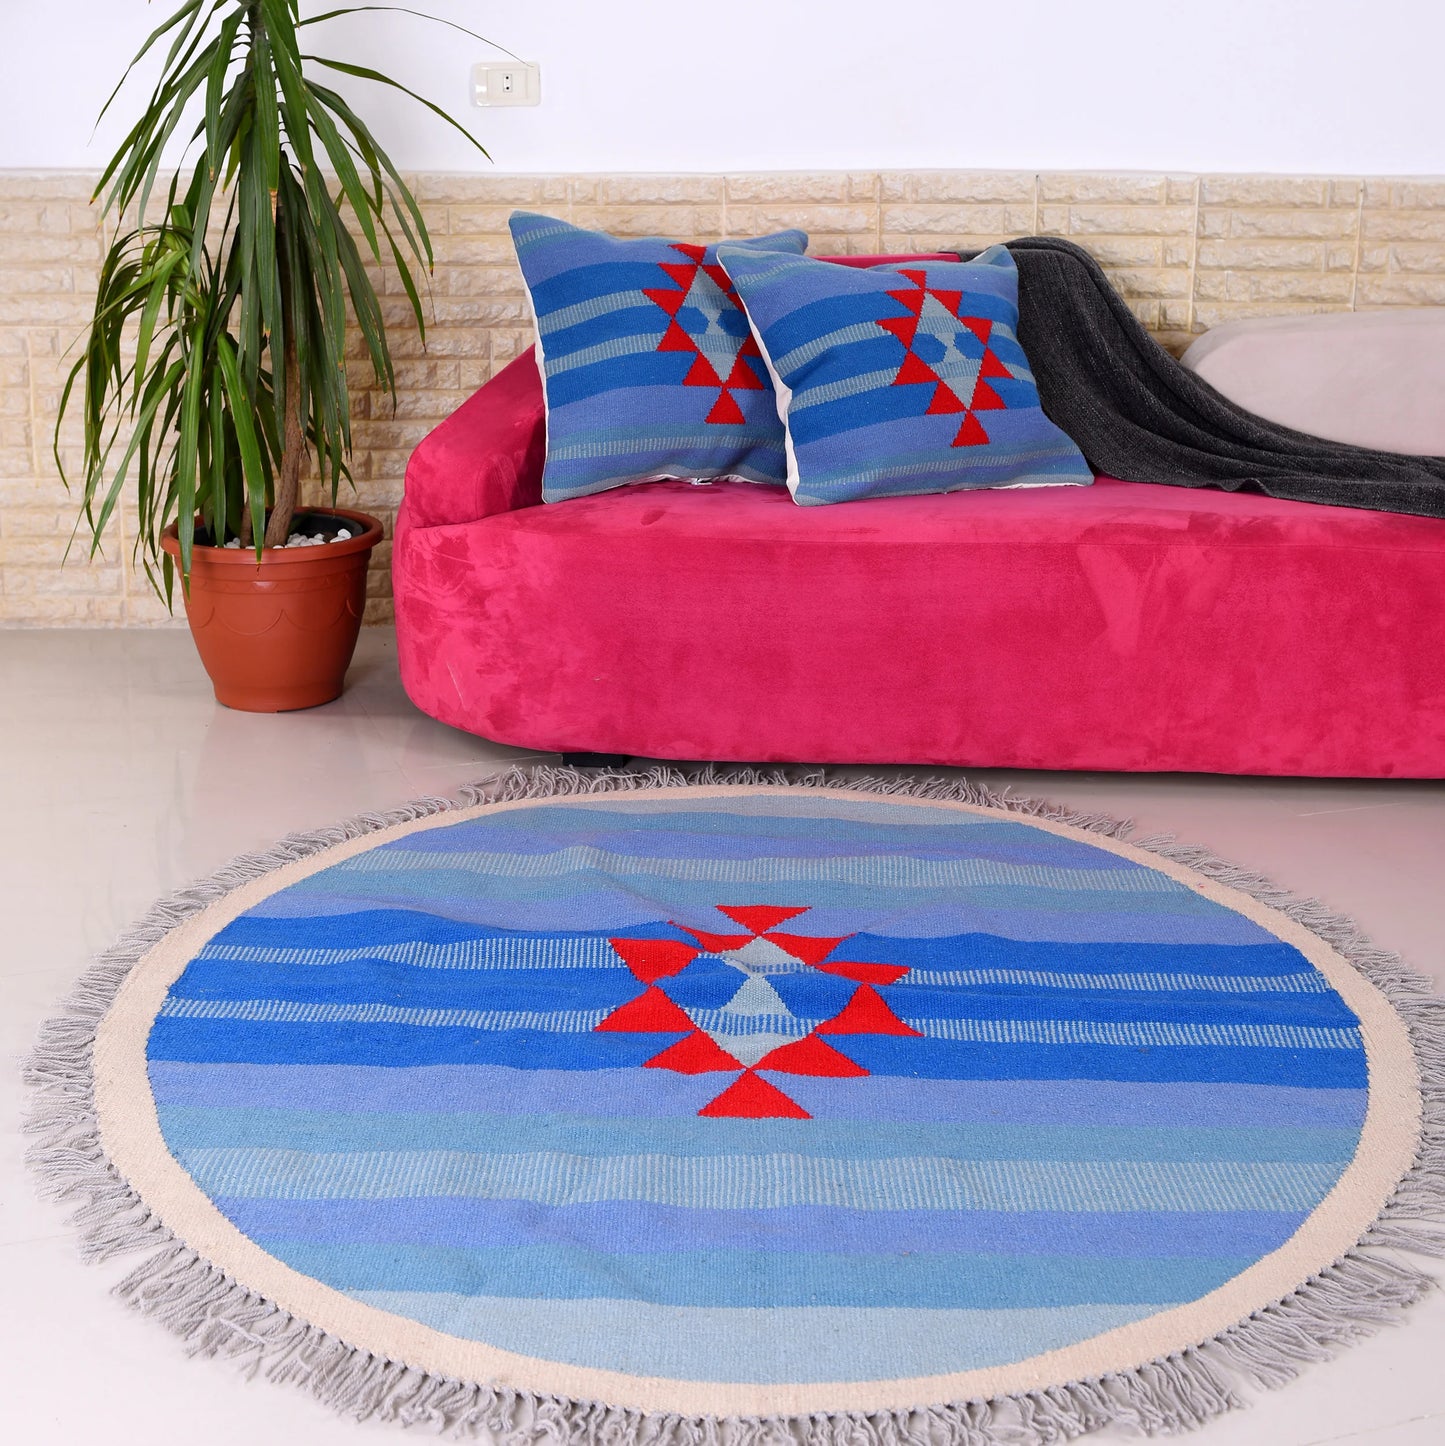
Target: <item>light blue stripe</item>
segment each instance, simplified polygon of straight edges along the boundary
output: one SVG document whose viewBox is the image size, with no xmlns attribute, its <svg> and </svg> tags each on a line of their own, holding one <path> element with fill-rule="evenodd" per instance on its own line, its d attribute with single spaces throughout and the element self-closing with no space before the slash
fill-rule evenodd
<svg viewBox="0 0 1445 1446">
<path fill-rule="evenodd" d="M 817 1206 L 754 1212 L 681 1209 L 635 1201 L 596 1202 L 568 1207 L 540 1207 L 532 1202 L 427 1197 L 385 1200 L 296 1200 L 218 1197 L 214 1204 L 251 1239 L 328 1241 L 376 1245 L 403 1243 L 478 1248 L 513 1246 L 522 1241 L 564 1243 L 612 1254 L 659 1254 L 703 1248 L 787 1253 L 796 1249 L 868 1257 L 907 1253 L 1104 1257 L 1258 1258 L 1283 1246 L 1307 1218 L 1302 1212 L 1050 1212 L 918 1211 L 862 1212 Z"/>
<path fill-rule="evenodd" d="M 948 833 L 930 816 L 915 824 L 804 817 L 758 816 L 745 812 L 634 813 L 621 816 L 549 806 L 544 820 L 528 819 L 525 813 L 502 814 L 407 836 L 405 846 L 412 852 L 502 851 L 544 853 L 576 843 L 657 857 L 848 857 L 877 852 L 931 857 L 953 853 L 1012 862 L 1128 872 L 1140 866 L 1133 861 L 1067 837 L 988 820 Z"/>
<path fill-rule="evenodd" d="M 896 365 L 883 370 L 859 373 L 794 393 L 788 404 L 788 415 L 810 407 L 833 402 L 875 390 L 893 383 L 898 370 Z"/>
<path fill-rule="evenodd" d="M 552 310 L 539 318 L 539 326 L 545 335 L 621 310 L 635 308 L 649 308 L 655 305 L 640 289 L 626 288 Z M 645 350 L 655 350 L 656 342 L 655 335 Z M 549 372 L 557 365 L 549 357 Z"/>
<path fill-rule="evenodd" d="M 439 944 L 411 941 L 342 948 L 209 944 L 196 957 L 206 959 L 309 966 L 323 966 L 361 960 L 381 959 L 429 969 L 514 969 L 626 968 L 619 955 L 605 938 L 579 936 L 550 938 L 488 938 Z M 964 988 L 1000 984 L 1071 990 L 1142 992 L 1202 991 L 1228 993 L 1331 993 L 1329 983 L 1315 971 L 1299 971 L 1278 975 L 1237 975 L 1167 972 L 1086 973 L 1011 968 L 913 969 L 896 982 L 911 985 Z"/>
<path fill-rule="evenodd" d="M 261 1238 L 258 1244 L 298 1272 L 342 1290 L 440 1291 L 550 1299 L 559 1303 L 592 1298 L 625 1298 L 674 1306 L 769 1308 L 807 1306 L 999 1309 L 1130 1303 L 1143 1294 L 1156 1301 L 1183 1302 L 1209 1293 L 1254 1263 L 1251 1257 L 1143 1258 L 890 1252 L 877 1256 L 801 1251 L 698 1250 L 618 1255 L 562 1243 L 477 1248 L 399 1243 L 380 1248 L 364 1243 Z"/>
<path fill-rule="evenodd" d="M 297 965 L 326 965 L 360 960 L 382 959 L 422 968 L 470 970 L 475 969 L 513 970 L 518 969 L 627 968 L 605 937 L 576 936 L 547 938 L 484 938 L 440 944 L 410 941 L 346 948 L 292 947 L 210 944 L 201 950 L 197 958 Z"/>
<path fill-rule="evenodd" d="M 849 1159 L 873 1159 L 933 1155 L 979 1160 L 1152 1161 L 1320 1161 L 1344 1164 L 1352 1158 L 1358 1137 L 1356 1130 L 1238 1127 L 1222 1124 L 1210 1127 L 1038 1125 L 928 1121 L 918 1123 L 765 1119 L 618 1118 L 586 1114 L 584 1100 L 577 1101 L 572 1112 L 526 1116 L 469 1112 L 367 1113 L 289 1109 L 159 1105 L 163 1137 L 172 1149 L 240 1147 L 340 1151 L 367 1150 L 440 1150 L 523 1153 L 543 1143 L 551 1151 L 586 1156 L 669 1154 L 694 1157 L 778 1153 Z"/>
<path fill-rule="evenodd" d="M 813 505 L 822 500 L 816 494 L 830 488 L 847 489 L 850 498 L 866 494 L 862 489 L 898 478 L 950 477 L 957 479 L 956 486 L 946 490 L 965 490 L 989 485 L 988 472 L 1010 472 L 1015 474 L 1009 485 L 1015 487 L 1035 485 L 1089 485 L 1092 479 L 1065 475 L 1061 477 L 1039 469 L 1020 470 L 1020 464 L 1054 461 L 1069 465 L 1072 461 L 1072 444 L 1062 436 L 1057 443 L 1027 450 L 995 447 L 984 457 L 970 460 L 968 481 L 963 479 L 956 460 L 947 457 L 934 460 L 906 459 L 895 464 L 868 468 L 853 466 L 842 460 L 834 472 L 819 466 L 809 484 Z M 1023 409 L 1014 407 L 1011 412 L 1016 414 Z M 914 488 L 915 492 L 934 489 Z"/>
<path fill-rule="evenodd" d="M 809 933 L 842 936 L 878 925 L 896 937 L 927 939 L 982 932 L 1020 942 L 1248 946 L 1278 944 L 1277 938 L 1249 919 L 1196 896 L 1134 895 L 1124 909 L 1115 895 L 1053 893 L 1043 907 L 1038 892 L 1021 889 L 915 891 L 906 917 L 854 890 L 830 884 L 809 885 Z M 708 918 L 717 903 L 717 889 L 707 884 L 673 880 L 652 899 L 639 887 L 589 876 L 585 888 L 559 893 L 553 881 L 510 881 L 490 893 L 480 888 L 477 875 L 420 873 L 363 879 L 332 878 L 329 869 L 272 895 L 247 912 L 252 919 L 311 918 L 389 909 L 416 910 L 463 923 L 528 931 L 620 930 L 655 924 L 659 915 Z M 750 886 L 749 903 L 797 904 L 797 886 Z"/>
<path fill-rule="evenodd" d="M 717 1076 L 688 1076 L 660 1070 L 610 1069 L 584 1072 L 489 1065 L 437 1065 L 402 1068 L 370 1065 L 242 1064 L 151 1060 L 147 1069 L 157 1104 L 304 1108 L 342 1112 L 479 1111 L 502 1114 L 568 1113 L 576 1108 L 579 1090 L 586 1091 L 587 1108 L 598 1116 L 649 1117 L 693 1115 L 717 1093 Z M 1137 1082 L 1100 1080 L 920 1080 L 875 1076 L 860 1090 L 857 1081 L 791 1075 L 786 1089 L 817 1120 L 842 1119 L 1032 1124 L 1211 1126 L 1224 1121 L 1243 1127 L 1360 1129 L 1367 1102 L 1365 1090 L 1229 1083 Z"/>
<path fill-rule="evenodd" d="M 208 1019 L 235 1019 L 282 1023 L 315 1023 L 400 1024 L 421 1027 L 455 1027 L 490 1031 L 535 1030 L 556 1033 L 590 1033 L 611 1011 L 604 1009 L 563 1011 L 546 1011 L 401 1007 L 376 1002 L 356 1003 L 303 1002 L 277 999 L 213 1000 L 167 996 L 158 1017 Z"/>
<path fill-rule="evenodd" d="M 905 1020 L 927 1037 L 966 1042 L 1036 1044 L 1090 1044 L 1136 1046 L 1221 1046 L 1358 1050 L 1363 1047 L 1358 1028 L 1230 1023 L 1221 1024 L 1148 1021 L 1111 1022 L 1090 1020 L 933 1018 Z"/>
<path fill-rule="evenodd" d="M 773 368 L 777 374 L 786 377 L 803 365 L 826 352 L 842 346 L 862 342 L 877 342 L 887 337 L 876 322 L 871 321 L 854 323 L 805 342 L 773 359 Z M 891 383 L 898 373 L 896 367 L 889 371 L 878 373 L 879 377 Z"/>
<path fill-rule="evenodd" d="M 1005 968 L 985 968 L 934 970 L 914 968 L 896 982 L 902 985 L 967 988 L 983 985 L 1000 984 L 1076 990 L 1142 992 L 1201 991 L 1231 993 L 1332 993 L 1331 987 L 1320 973 L 1300 971 L 1279 975 L 1239 975 L 1154 972 L 1087 973 Z"/>
<path fill-rule="evenodd" d="M 640 469 L 643 473 L 641 480 L 653 480 L 664 476 L 681 477 L 690 476 L 689 465 L 696 471 L 696 441 L 682 427 L 669 434 L 654 426 L 645 433 L 620 436 L 614 431 L 600 434 L 595 440 L 581 440 L 565 446 L 559 445 L 549 454 L 549 461 L 573 461 L 607 457 L 636 458 L 629 468 L 634 474 Z M 768 433 L 740 428 L 728 441 L 741 452 L 744 447 L 766 446 L 770 439 Z M 643 460 L 643 454 L 652 451 L 665 454 L 654 467 Z"/>
<path fill-rule="evenodd" d="M 747 1383 L 801 1383 L 949 1373 L 1006 1363 L 1071 1344 L 1155 1313 L 1163 1303 L 984 1311 L 807 1307 L 769 1309 L 666 1307 L 614 1299 L 570 1302 L 563 1308 L 553 1301 L 406 1292 L 351 1291 L 354 1299 L 456 1336 L 547 1359 L 649 1376 Z"/>
<path fill-rule="evenodd" d="M 1358 1029 L 1317 1026 L 1038 1019 L 907 1018 L 903 1021 L 923 1036 L 958 1042 L 1061 1045 L 1088 1044 L 1149 1047 L 1188 1046 L 1296 1048 L 1357 1050 L 1363 1047 Z M 591 1033 L 612 1011 L 608 1009 L 553 1011 L 404 1007 L 375 1002 L 353 1003 L 310 1002 L 279 999 L 199 999 L 168 996 L 158 1013 L 160 1017 L 210 1019 L 224 1018 L 283 1023 L 353 1023 L 465 1028 L 489 1031 L 534 1030 L 555 1033 Z M 772 1033 L 791 1039 L 801 1038 L 821 1021 L 788 1014 L 741 1015 L 720 1009 L 691 1009 L 688 1014 L 702 1030 L 740 1037 Z M 837 1040 L 846 1050 L 846 1036 Z"/>
<path fill-rule="evenodd" d="M 453 1151 L 304 1152 L 275 1149 L 218 1148 L 177 1151 L 177 1158 L 208 1194 L 281 1198 L 398 1198 L 431 1195 L 533 1200 L 554 1205 L 623 1198 L 696 1208 L 757 1210 L 797 1205 L 830 1205 L 863 1210 L 938 1209 L 1029 1210 L 1296 1210 L 1314 1208 L 1340 1175 L 1338 1164 L 1307 1162 L 1242 1162 L 974 1161 L 932 1157 L 843 1160 L 788 1154 L 726 1155 L 699 1158 L 644 1155 L 592 1158 L 548 1151 L 482 1155 Z"/>
<path fill-rule="evenodd" d="M 1117 894 L 1197 895 L 1171 877 L 1151 869 L 1079 868 L 1013 863 L 985 858 L 925 859 L 897 853 L 812 857 L 781 856 L 750 859 L 707 857 L 662 857 L 621 853 L 588 845 L 571 845 L 546 853 L 456 851 L 440 856 L 433 850 L 409 850 L 392 845 L 379 847 L 332 866 L 333 875 L 390 875 L 413 871 L 459 871 L 500 879 L 539 880 L 592 871 L 622 877 L 641 875 L 714 884 L 844 883 L 863 888 L 1020 888 Z"/>
</svg>

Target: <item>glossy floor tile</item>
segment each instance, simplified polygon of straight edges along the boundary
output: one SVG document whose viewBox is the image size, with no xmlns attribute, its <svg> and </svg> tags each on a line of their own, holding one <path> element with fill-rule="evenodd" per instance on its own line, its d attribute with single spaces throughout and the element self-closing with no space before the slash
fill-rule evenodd
<svg viewBox="0 0 1445 1446">
<path fill-rule="evenodd" d="M 83 964 L 160 894 L 289 832 L 456 787 L 531 755 L 455 732 L 416 713 L 397 684 L 391 634 L 366 631 L 345 697 L 328 707 L 293 715 L 247 716 L 217 707 L 184 631 L 0 632 L 0 897 L 5 925 L 0 948 L 0 1254 L 0 1361 L 4 1361 L 0 1414 L 6 1446 L 57 1446 L 104 1439 L 108 1446 L 229 1446 L 397 1439 L 396 1428 L 342 1422 L 295 1390 L 244 1381 L 230 1365 L 194 1361 L 159 1327 L 127 1312 L 106 1293 L 129 1265 L 81 1266 L 58 1208 L 39 1202 L 20 1160 L 18 1059 Z M 1445 784 L 982 772 L 970 775 L 993 786 L 1135 818 L 1141 832 L 1170 832 L 1253 867 L 1354 917 L 1381 943 L 1397 949 L 1445 987 Z M 1399 1328 L 1387 1330 L 1200 1433 L 1201 1446 L 1445 1446 L 1445 1293 L 1435 1294 Z"/>
</svg>

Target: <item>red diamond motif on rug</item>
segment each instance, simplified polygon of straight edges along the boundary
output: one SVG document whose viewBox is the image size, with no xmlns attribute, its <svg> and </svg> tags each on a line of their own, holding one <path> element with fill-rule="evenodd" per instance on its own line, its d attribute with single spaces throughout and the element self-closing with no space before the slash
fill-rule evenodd
<svg viewBox="0 0 1445 1446">
<path fill-rule="evenodd" d="M 834 1043 L 858 1035 L 919 1036 L 920 1032 L 899 1017 L 877 989 L 898 983 L 908 972 L 907 966 L 829 958 L 850 936 L 814 936 L 782 931 L 778 927 L 808 912 L 809 906 L 718 906 L 718 913 L 748 932 L 739 934 L 715 932 L 690 925 L 675 925 L 697 941 L 696 946 L 677 939 L 613 939 L 608 942 L 645 990 L 613 1010 L 594 1027 L 601 1032 L 679 1033 L 682 1037 L 645 1061 L 645 1067 L 691 1075 L 726 1072 L 737 1076 L 698 1113 L 707 1118 L 811 1118 L 805 1109 L 761 1073 L 846 1079 L 867 1077 L 870 1072 Z M 810 970 L 856 985 L 839 1009 L 823 1020 L 797 1019 L 769 979 Z M 656 981 L 680 979 L 699 960 L 728 965 L 742 977 L 729 1001 L 720 1008 L 698 1009 L 675 1002 Z"/>
</svg>

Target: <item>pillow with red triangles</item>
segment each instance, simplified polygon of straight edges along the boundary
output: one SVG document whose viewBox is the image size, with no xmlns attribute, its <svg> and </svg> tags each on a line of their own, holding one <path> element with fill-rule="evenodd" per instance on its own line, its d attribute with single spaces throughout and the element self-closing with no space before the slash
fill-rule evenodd
<svg viewBox="0 0 1445 1446">
<path fill-rule="evenodd" d="M 642 480 L 731 478 L 782 486 L 786 473 L 784 434 L 769 376 L 727 275 L 716 262 L 715 246 L 660 238 L 622 239 L 533 213 L 515 212 L 509 222 L 536 323 L 537 357 L 545 391 L 547 444 L 542 493 L 546 502 L 566 500 Z M 766 248 L 770 254 L 800 254 L 808 244 L 805 232 L 787 231 L 733 245 Z"/>
<path fill-rule="evenodd" d="M 811 505 L 873 497 L 989 488 L 1091 483 L 1094 475 L 1078 447 L 1045 415 L 1028 361 L 1018 340 L 1018 273 L 1007 247 L 995 245 L 970 262 L 919 261 L 849 269 L 778 251 L 723 244 L 717 254 L 740 297 L 772 377 L 787 432 L 787 483 L 797 503 Z"/>
</svg>

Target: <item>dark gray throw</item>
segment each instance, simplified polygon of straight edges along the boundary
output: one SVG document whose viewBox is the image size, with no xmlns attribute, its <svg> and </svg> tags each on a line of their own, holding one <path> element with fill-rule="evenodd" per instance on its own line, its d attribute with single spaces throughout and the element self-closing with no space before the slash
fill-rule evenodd
<svg viewBox="0 0 1445 1446">
<path fill-rule="evenodd" d="M 1020 270 L 1020 341 L 1033 370 L 1046 414 L 1072 437 L 1096 471 L 1126 480 L 1258 492 L 1281 498 L 1434 517 L 1445 516 L 1445 460 L 1369 450 L 1304 434 L 1265 420 L 1233 404 L 1157 344 L 1119 296 L 1096 261 L 1085 250 L 1062 238 L 1034 236 L 1008 243 Z"/>
</svg>

